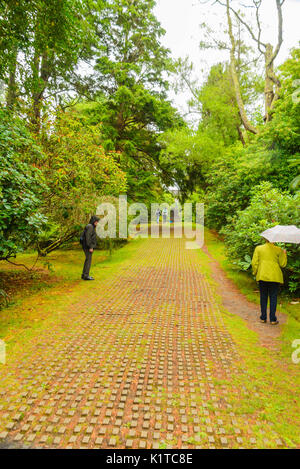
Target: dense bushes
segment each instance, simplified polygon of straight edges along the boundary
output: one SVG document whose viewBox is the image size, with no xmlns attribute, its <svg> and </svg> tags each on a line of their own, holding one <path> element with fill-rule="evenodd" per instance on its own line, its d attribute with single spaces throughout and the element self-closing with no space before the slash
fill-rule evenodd
<svg viewBox="0 0 300 469">
<path fill-rule="evenodd" d="M 287 190 L 291 182 L 297 175 L 297 170 L 296 166 L 290 167 L 288 154 L 279 149 L 268 150 L 261 142 L 254 141 L 251 145 L 244 147 L 240 144 L 227 148 L 215 164 L 209 176 L 209 189 L 206 194 L 206 218 L 209 226 L 219 229 L 228 223 L 236 211 L 246 208 L 249 203 L 253 187 L 264 181 L 269 181 L 276 187 L 281 190 Z"/>
<path fill-rule="evenodd" d="M 32 243 L 37 240 L 38 235 L 47 218 L 42 214 L 42 197 L 47 190 L 44 180 L 43 172 L 28 162 L 35 158 L 42 159 L 43 155 L 40 148 L 29 134 L 21 120 L 12 118 L 0 107 L 0 224 L 0 259 L 5 259 L 14 256 L 25 249 Z"/>
<path fill-rule="evenodd" d="M 249 205 L 245 210 L 239 211 L 232 217 L 231 222 L 224 227 L 221 231 L 225 236 L 226 243 L 229 257 L 240 267 L 245 270 L 250 269 L 250 263 L 253 252 L 256 245 L 261 244 L 262 240 L 260 233 L 265 230 L 278 224 L 283 225 L 300 225 L 300 192 L 293 196 L 287 192 L 281 192 L 275 188 L 268 182 L 264 182 L 252 190 L 252 197 Z M 298 245 L 291 244 L 286 246 L 288 255 L 288 264 L 285 270 L 285 279 L 290 291 L 295 292 L 299 289 L 300 273 L 300 250 Z"/>
<path fill-rule="evenodd" d="M 8 259 L 32 245 L 37 246 L 40 254 L 46 254 L 75 236 L 90 215 L 94 211 L 102 195 L 117 195 L 126 188 L 126 178 L 116 161 L 116 154 L 104 152 L 101 142 L 101 130 L 99 126 L 92 128 L 83 124 L 77 114 L 69 111 L 57 117 L 55 124 L 51 124 L 51 129 L 39 137 L 30 133 L 21 121 L 0 108 L 0 259 Z"/>
</svg>

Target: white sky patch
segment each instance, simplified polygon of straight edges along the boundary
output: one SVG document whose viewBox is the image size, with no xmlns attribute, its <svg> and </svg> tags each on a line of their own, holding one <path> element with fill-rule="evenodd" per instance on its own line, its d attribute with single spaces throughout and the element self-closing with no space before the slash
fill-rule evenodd
<svg viewBox="0 0 300 469">
<path fill-rule="evenodd" d="M 229 60 L 229 51 L 205 50 L 200 50 L 199 45 L 200 41 L 204 39 L 204 35 L 199 25 L 204 22 L 219 31 L 218 37 L 223 37 L 222 30 L 226 29 L 225 9 L 221 5 L 202 4 L 197 0 L 156 0 L 157 4 L 154 13 L 167 33 L 162 39 L 163 45 L 171 50 L 172 56 L 176 58 L 189 56 L 194 65 L 195 73 L 201 83 L 212 65 L 219 62 Z M 279 65 L 288 57 L 290 49 L 297 46 L 300 40 L 300 30 L 299 26 L 300 14 L 300 0 L 286 0 L 283 6 L 283 42 L 281 50 L 274 65 Z M 277 13 L 275 0 L 264 0 L 261 9 L 261 18 L 263 25 L 263 33 L 262 40 L 276 44 L 277 38 Z M 191 96 L 189 92 L 181 92 L 176 95 L 174 91 L 170 91 L 169 96 L 180 110 L 185 113 L 188 109 L 187 102 Z M 248 34 L 247 39 L 248 44 L 255 45 Z M 244 4 L 253 4 L 248 0 L 244 0 Z"/>
</svg>

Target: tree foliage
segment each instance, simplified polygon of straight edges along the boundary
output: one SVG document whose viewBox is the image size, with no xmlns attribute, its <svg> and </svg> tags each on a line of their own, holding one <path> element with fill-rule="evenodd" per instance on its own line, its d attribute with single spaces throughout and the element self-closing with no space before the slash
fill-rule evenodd
<svg viewBox="0 0 300 469">
<path fill-rule="evenodd" d="M 42 171 L 29 163 L 35 158 L 39 159 L 43 157 L 41 149 L 30 135 L 21 120 L 12 118 L 0 107 L 0 260 L 7 259 L 23 251 L 31 244 L 37 240 L 39 232 L 45 224 L 46 218 L 42 212 L 43 196 L 47 190 Z"/>
<path fill-rule="evenodd" d="M 153 13 L 155 2 L 151 0 L 92 0 L 85 2 L 78 0 L 55 0 L 51 2 L 40 0 L 26 2 L 11 0 L 1 3 L 4 9 L 0 13 L 0 29 L 3 34 L 0 44 L 0 78 L 4 84 L 6 93 L 6 107 L 12 115 L 26 116 L 29 130 L 28 136 L 43 150 L 39 155 L 33 152 L 26 162 L 28 169 L 38 167 L 42 174 L 46 185 L 43 195 L 42 211 L 48 216 L 48 225 L 40 232 L 38 245 L 40 253 L 45 254 L 75 236 L 79 228 L 89 214 L 95 210 L 98 200 L 103 196 L 116 196 L 123 191 L 133 200 L 154 200 L 163 194 L 163 172 L 159 162 L 161 146 L 158 138 L 160 133 L 182 124 L 182 120 L 165 97 L 168 84 L 166 74 L 169 68 L 169 51 L 161 45 L 160 40 L 164 32 Z M 88 75 L 82 70 L 88 63 Z M 75 106 L 75 111 L 71 112 L 67 108 Z"/>
<path fill-rule="evenodd" d="M 91 58 L 94 39 L 92 27 L 86 18 L 87 14 L 85 4 L 79 0 L 54 0 L 50 2 L 46 0 L 28 1 L 18 1 L 12 0 L 4 3 L 4 8 L 0 14 L 0 27 L 3 33 L 3 38 L 0 43 L 0 51 L 3 55 L 0 61 L 0 77 L 7 86 L 7 106 L 12 109 L 16 107 L 21 111 L 27 113 L 35 131 L 39 131 L 43 121 L 43 114 L 47 114 L 47 108 L 51 102 L 58 103 L 62 93 L 66 94 L 70 91 L 82 92 L 82 83 L 75 71 L 80 60 Z"/>
<path fill-rule="evenodd" d="M 117 163 L 117 154 L 113 152 L 105 152 L 102 143 L 101 125 L 90 126 L 83 121 L 75 110 L 67 112 L 60 112 L 55 119 L 54 127 L 48 137 L 41 138 L 45 156 L 40 164 L 44 177 L 47 181 L 48 191 L 44 198 L 44 212 L 48 214 L 50 226 L 46 232 L 42 233 L 41 240 L 39 244 L 40 251 L 45 254 L 58 246 L 75 235 L 85 222 L 90 213 L 94 212 L 102 196 L 107 195 L 116 196 L 121 192 L 126 190 L 126 176 Z"/>
<path fill-rule="evenodd" d="M 252 257 L 255 246 L 261 244 L 261 240 L 260 233 L 276 225 L 300 225 L 300 193 L 292 195 L 287 192 L 281 192 L 277 189 L 273 188 L 269 182 L 265 182 L 253 188 L 252 195 L 249 205 L 243 210 L 238 212 L 232 217 L 231 222 L 222 229 L 221 233 L 225 234 L 228 253 L 230 258 L 243 268 L 245 268 L 244 259 Z M 300 275 L 299 246 L 291 244 L 286 246 L 288 255 L 288 264 L 285 273 L 286 281 L 291 292 L 299 291 L 300 281 Z M 250 268 L 250 265 L 246 263 L 246 268 Z"/>
<path fill-rule="evenodd" d="M 97 35 L 100 39 L 97 62 L 95 68 L 101 80 L 100 88 L 110 95 L 117 91 L 120 86 L 131 88 L 136 84 L 149 90 L 164 91 L 168 85 L 165 75 L 169 67 L 169 51 L 161 45 L 160 40 L 165 32 L 153 13 L 155 0 L 111 0 L 106 2 L 99 19 L 95 18 Z"/>
<path fill-rule="evenodd" d="M 186 128 L 167 132 L 160 137 L 165 146 L 161 154 L 161 160 L 172 176 L 172 181 L 179 186 L 182 200 L 202 200 L 205 204 L 205 218 L 208 226 L 222 232 L 229 247 L 230 254 L 241 268 L 248 266 L 253 247 L 260 242 L 259 234 L 267 224 L 273 224 L 270 211 L 272 196 L 279 216 L 273 217 L 277 223 L 296 224 L 300 222 L 295 208 L 299 201 L 299 151 L 300 143 L 299 110 L 300 100 L 298 96 L 300 87 L 299 77 L 299 49 L 294 49 L 285 63 L 280 67 L 281 91 L 272 112 L 272 119 L 263 126 L 259 135 L 251 136 L 241 130 L 241 122 L 239 110 L 236 103 L 228 67 L 224 64 L 213 66 L 208 73 L 205 83 L 200 87 L 194 84 L 193 95 L 193 105 L 198 107 L 200 118 L 197 130 Z M 292 269 L 298 272 L 295 257 L 298 251 L 289 246 L 289 264 L 287 277 L 291 291 L 296 290 L 295 284 L 300 280 Z M 244 102 L 250 104 L 253 88 L 248 84 L 251 75 L 247 74 L 241 79 Z M 257 93 L 262 90 L 258 79 L 257 84 Z M 248 228 L 252 234 L 251 240 L 246 232 Z M 258 194 L 254 195 L 254 188 L 258 188 Z"/>
<path fill-rule="evenodd" d="M 90 124 L 95 125 L 101 122 L 102 135 L 104 148 L 108 151 L 116 151 L 119 156 L 118 159 L 120 166 L 127 175 L 128 198 L 139 200 L 143 197 L 147 200 L 155 199 L 160 185 L 160 193 L 162 181 L 167 179 L 160 164 L 159 158 L 162 147 L 158 136 L 168 129 L 183 125 L 183 121 L 169 102 L 158 96 L 152 94 L 142 86 L 136 85 L 130 88 L 126 86 L 120 86 L 116 92 L 108 98 L 102 95 L 93 103 L 82 103 L 78 107 Z"/>
</svg>

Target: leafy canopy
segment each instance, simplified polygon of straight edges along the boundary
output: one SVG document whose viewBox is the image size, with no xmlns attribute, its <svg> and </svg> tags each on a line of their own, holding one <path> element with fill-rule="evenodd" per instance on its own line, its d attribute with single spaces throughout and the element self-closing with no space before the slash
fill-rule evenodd
<svg viewBox="0 0 300 469">
<path fill-rule="evenodd" d="M 40 170 L 30 163 L 31 158 L 41 158 L 42 154 L 41 150 L 29 133 L 21 120 L 12 118 L 0 107 L 0 260 L 12 257 L 23 251 L 38 238 L 39 233 L 46 221 L 41 209 L 43 196 L 47 191 L 43 174 Z"/>
</svg>

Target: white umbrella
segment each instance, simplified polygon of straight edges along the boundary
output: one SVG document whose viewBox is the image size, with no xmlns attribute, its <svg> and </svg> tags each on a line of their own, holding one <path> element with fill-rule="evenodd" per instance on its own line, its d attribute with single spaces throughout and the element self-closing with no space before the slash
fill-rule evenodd
<svg viewBox="0 0 300 469">
<path fill-rule="evenodd" d="M 294 225 L 286 225 L 288 226 L 281 225 L 277 225 L 273 227 L 264 231 L 260 235 L 266 239 L 271 242 L 275 242 L 296 243 L 296 244 L 300 243 L 300 230 Z"/>
</svg>

